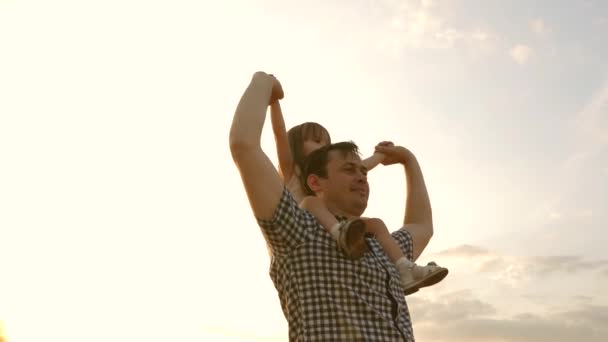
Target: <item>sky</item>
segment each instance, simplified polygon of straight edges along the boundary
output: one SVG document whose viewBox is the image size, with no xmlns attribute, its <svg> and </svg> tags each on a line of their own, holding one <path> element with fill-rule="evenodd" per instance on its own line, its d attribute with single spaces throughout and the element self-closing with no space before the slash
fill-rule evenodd
<svg viewBox="0 0 608 342">
<path fill-rule="evenodd" d="M 277 76 L 286 92 L 282 105 L 287 126 L 315 120 L 328 128 L 334 141 L 353 140 L 369 155 L 378 141 L 390 140 L 411 150 L 421 163 L 433 207 L 435 235 L 418 262 L 434 261 L 451 269 L 448 278 L 407 298 L 417 340 L 435 342 L 486 341 L 608 341 L 608 257 L 604 246 L 608 239 L 608 31 L 608 3 L 600 1 L 342 0 L 191 1 L 183 0 L 34 1 L 1 0 L 0 11 L 0 335 L 6 342 L 75 341 L 287 341 L 287 326 L 273 285 L 268 275 L 269 261 L 264 240 L 254 219 L 228 148 L 228 132 L 236 106 L 253 73 L 261 69 Z M 403 216 L 406 183 L 400 167 L 378 167 L 369 174 L 371 193 L 366 216 L 382 218 L 391 229 L 398 229 Z M 261 137 L 264 150 L 276 162 L 272 133 L 267 124 Z"/>
</svg>

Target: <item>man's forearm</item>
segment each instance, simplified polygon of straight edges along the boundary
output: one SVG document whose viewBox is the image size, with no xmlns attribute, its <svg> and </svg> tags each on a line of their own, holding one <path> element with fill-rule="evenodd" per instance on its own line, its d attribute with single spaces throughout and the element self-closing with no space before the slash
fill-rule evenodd
<svg viewBox="0 0 608 342">
<path fill-rule="evenodd" d="M 403 164 L 405 168 L 407 188 L 407 197 L 405 213 L 404 224 L 421 223 L 429 224 L 432 228 L 432 211 L 428 193 L 420 166 L 416 158 L 412 153 L 408 151 Z"/>
<path fill-rule="evenodd" d="M 261 143 L 261 135 L 266 115 L 267 108 L 269 103 L 272 92 L 273 82 L 271 76 L 257 72 L 253 77 L 248 87 L 241 98 L 236 110 L 233 120 L 230 132 L 230 146 L 233 153 L 240 149 L 246 148 L 259 147 Z"/>
<path fill-rule="evenodd" d="M 404 223 L 403 229 L 408 231 L 412 241 L 413 255 L 413 262 L 417 259 L 428 244 L 433 234 L 432 211 L 428 194 L 421 169 L 415 156 L 407 149 L 401 146 L 394 146 L 392 142 L 382 142 L 375 147 L 375 151 L 385 154 L 385 159 L 381 162 L 385 165 L 389 165 L 400 164 L 404 166 L 407 188 L 407 196 L 405 208 Z"/>
<path fill-rule="evenodd" d="M 279 82 L 272 76 L 258 71 L 253 77 L 250 84 L 243 94 L 235 112 L 229 137 L 232 156 L 241 176 L 253 212 L 256 217 L 262 219 L 270 219 L 280 201 L 283 191 L 283 184 L 274 166 L 262 149 L 260 140 L 268 105 L 273 100 L 283 98 L 282 89 Z"/>
</svg>

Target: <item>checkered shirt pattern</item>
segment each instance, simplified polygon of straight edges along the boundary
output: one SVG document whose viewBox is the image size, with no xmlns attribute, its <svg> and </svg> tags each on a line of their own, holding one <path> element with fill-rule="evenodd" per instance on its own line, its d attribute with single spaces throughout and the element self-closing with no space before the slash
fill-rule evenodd
<svg viewBox="0 0 608 342">
<path fill-rule="evenodd" d="M 360 260 L 349 260 L 339 250 L 335 241 L 310 213 L 300 208 L 286 188 L 271 220 L 257 220 L 273 254 L 270 267 L 270 276 L 278 292 L 283 312 L 288 322 L 290 341 L 414 341 L 411 320 L 398 273 L 375 238 L 367 236 L 366 241 L 370 250 Z M 392 234 L 408 259 L 413 259 L 413 248 L 411 236 L 407 231 L 400 229 Z"/>
</svg>

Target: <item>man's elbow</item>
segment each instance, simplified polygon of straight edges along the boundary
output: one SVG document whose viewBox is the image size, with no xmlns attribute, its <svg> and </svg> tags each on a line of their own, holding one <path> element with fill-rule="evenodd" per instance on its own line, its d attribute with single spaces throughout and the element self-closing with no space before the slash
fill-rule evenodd
<svg viewBox="0 0 608 342">
<path fill-rule="evenodd" d="M 231 130 L 229 138 L 229 145 L 231 152 L 233 156 L 238 155 L 249 152 L 253 148 L 253 144 L 245 139 L 242 135 L 232 131 Z"/>
<path fill-rule="evenodd" d="M 429 243 L 434 233 L 432 224 L 423 224 L 422 226 L 423 228 L 419 230 L 420 235 L 419 235 L 421 240 L 424 241 L 425 245 Z"/>
<path fill-rule="evenodd" d="M 242 153 L 243 151 L 247 150 L 247 147 L 249 145 L 245 142 L 241 140 L 234 138 L 231 136 L 229 140 L 229 144 L 230 150 L 233 156 L 236 154 Z"/>
<path fill-rule="evenodd" d="M 426 243 L 430 242 L 430 241 L 434 234 L 434 231 L 432 222 L 424 222 L 420 224 L 421 229 L 419 231 L 421 240 L 422 239 Z"/>
<path fill-rule="evenodd" d="M 231 135 L 229 143 L 230 150 L 234 161 L 238 163 L 240 161 L 245 159 L 249 159 L 251 156 L 256 155 L 257 151 L 261 151 L 261 147 L 259 144 L 253 143 L 244 139 L 238 138 L 233 138 Z"/>
</svg>

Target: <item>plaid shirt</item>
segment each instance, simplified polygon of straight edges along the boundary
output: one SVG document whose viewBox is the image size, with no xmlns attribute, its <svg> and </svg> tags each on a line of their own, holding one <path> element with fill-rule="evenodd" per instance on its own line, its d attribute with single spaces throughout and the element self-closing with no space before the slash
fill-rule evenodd
<svg viewBox="0 0 608 342">
<path fill-rule="evenodd" d="M 335 241 L 310 213 L 300 208 L 286 188 L 271 220 L 257 220 L 273 254 L 270 269 L 270 276 L 278 292 L 283 312 L 288 322 L 290 341 L 414 341 L 411 320 L 398 273 L 375 238 L 367 236 L 366 241 L 370 250 L 359 260 L 348 260 L 339 250 Z M 402 229 L 392 233 L 406 257 L 411 260 L 413 256 L 412 238 L 408 232 Z"/>
</svg>

